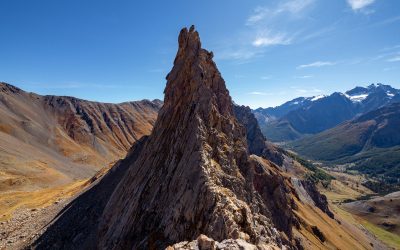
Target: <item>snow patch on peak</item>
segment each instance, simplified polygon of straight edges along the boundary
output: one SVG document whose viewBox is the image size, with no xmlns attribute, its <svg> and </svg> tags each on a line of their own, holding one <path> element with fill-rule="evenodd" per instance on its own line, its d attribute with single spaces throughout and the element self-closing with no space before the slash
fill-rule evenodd
<svg viewBox="0 0 400 250">
<path fill-rule="evenodd" d="M 380 86 L 382 85 L 380 83 L 376 84 L 372 83 L 371 85 L 367 86 L 367 87 L 369 90 L 375 88 L 379 87 Z"/>
<path fill-rule="evenodd" d="M 361 95 L 357 95 L 349 96 L 349 99 L 353 102 L 360 102 L 367 98 L 368 96 L 368 94 L 359 94 Z"/>
<path fill-rule="evenodd" d="M 320 96 L 313 97 L 311 100 L 311 101 L 315 101 L 322 98 L 327 97 L 324 95 L 318 95 Z"/>
</svg>

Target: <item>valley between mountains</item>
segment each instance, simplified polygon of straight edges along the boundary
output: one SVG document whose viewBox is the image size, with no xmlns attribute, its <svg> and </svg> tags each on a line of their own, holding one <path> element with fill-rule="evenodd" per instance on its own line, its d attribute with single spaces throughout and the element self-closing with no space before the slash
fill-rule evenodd
<svg viewBox="0 0 400 250">
<path fill-rule="evenodd" d="M 7 249 L 242 249 L 399 249 L 399 198 L 396 172 L 398 165 L 392 165 L 399 152 L 399 91 L 381 84 L 355 88 L 343 94 L 296 99 L 279 107 L 254 110 L 233 102 L 221 73 L 213 59 L 214 53 L 202 48 L 199 33 L 192 27 L 180 30 L 176 56 L 171 70 L 166 77 L 164 100 L 146 100 L 116 104 L 92 102 L 66 96 L 42 96 L 24 91 L 9 84 L 0 83 L 0 160 L 0 249 Z M 388 159 L 389 165 L 382 165 L 379 157 Z M 369 201 L 355 199 L 368 195 Z M 281 142 L 279 146 L 272 142 Z"/>
</svg>

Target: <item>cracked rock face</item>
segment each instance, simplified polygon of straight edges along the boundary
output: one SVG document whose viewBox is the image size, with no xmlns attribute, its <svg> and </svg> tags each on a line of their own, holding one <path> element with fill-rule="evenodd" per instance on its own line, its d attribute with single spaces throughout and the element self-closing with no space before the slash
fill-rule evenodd
<svg viewBox="0 0 400 250">
<path fill-rule="evenodd" d="M 281 176 L 280 170 L 272 163 L 256 156 L 249 157 L 245 129 L 236 119 L 233 105 L 224 81 L 213 60 L 213 53 L 202 49 L 198 33 L 191 26 L 190 30 L 182 29 L 179 36 L 179 47 L 172 70 L 167 76 L 164 104 L 160 111 L 155 125 L 137 161 L 131 166 L 111 197 L 103 213 L 98 231 L 97 249 L 160 249 L 178 242 L 195 240 L 201 233 L 221 242 L 232 237 L 254 245 L 270 244 L 291 249 L 295 247 L 291 232 L 293 216 L 293 197 L 297 192 L 289 186 L 289 179 Z"/>
<path fill-rule="evenodd" d="M 250 154 L 254 154 L 258 156 L 262 157 L 275 163 L 279 166 L 282 166 L 284 161 L 284 157 L 282 153 L 278 147 L 269 141 L 267 139 L 262 133 L 257 120 L 255 116 L 251 111 L 249 107 L 237 105 L 235 103 L 234 107 L 235 115 L 238 121 L 245 127 L 247 136 L 247 141 Z"/>
</svg>

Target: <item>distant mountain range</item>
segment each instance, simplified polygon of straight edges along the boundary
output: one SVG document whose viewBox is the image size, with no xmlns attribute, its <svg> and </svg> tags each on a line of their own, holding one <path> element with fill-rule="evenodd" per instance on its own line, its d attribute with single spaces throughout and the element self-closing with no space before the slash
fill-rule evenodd
<svg viewBox="0 0 400 250">
<path fill-rule="evenodd" d="M 374 177 L 380 176 L 390 183 L 400 185 L 400 103 L 393 104 L 367 113 L 349 121 L 344 122 L 332 128 L 321 133 L 304 138 L 288 143 L 286 146 L 297 153 L 312 159 L 325 162 L 327 164 L 340 164 L 353 163 L 352 169 L 368 174 Z"/>
<path fill-rule="evenodd" d="M 393 88 L 389 85 L 377 84 L 372 84 L 367 87 L 356 87 L 344 93 L 335 92 L 329 96 L 320 95 L 320 96 L 305 98 L 303 97 L 297 98 L 278 107 L 264 109 L 260 108 L 252 111 L 260 123 L 262 131 L 270 141 L 275 142 L 292 141 L 303 137 L 307 135 L 320 133 L 337 125 L 345 121 L 350 120 L 368 112 L 384 107 L 396 102 L 400 102 L 400 90 Z M 271 119 L 272 116 L 279 118 L 275 120 Z M 266 120 L 271 121 L 266 124 Z"/>
</svg>

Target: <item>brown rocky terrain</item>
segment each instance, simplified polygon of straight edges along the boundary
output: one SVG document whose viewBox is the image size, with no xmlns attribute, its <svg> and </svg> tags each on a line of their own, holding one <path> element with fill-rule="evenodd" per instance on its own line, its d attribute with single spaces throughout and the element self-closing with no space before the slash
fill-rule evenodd
<svg viewBox="0 0 400 250">
<path fill-rule="evenodd" d="M 341 207 L 353 214 L 365 220 L 370 222 L 380 228 L 387 231 L 400 236 L 400 192 L 394 192 L 383 197 L 379 197 L 369 200 L 361 201 L 357 201 L 349 203 L 342 204 Z"/>
<path fill-rule="evenodd" d="M 280 150 L 279 147 L 267 140 L 267 139 L 262 133 L 260 127 L 256 118 L 249 107 L 237 105 L 235 103 L 234 108 L 236 117 L 239 123 L 245 127 L 247 138 L 248 149 L 250 154 L 254 154 L 265 158 L 275 163 L 279 166 L 282 166 L 284 162 L 284 156 Z"/>
<path fill-rule="evenodd" d="M 173 68 L 167 76 L 164 103 L 151 134 L 134 143 L 124 160 L 119 161 L 111 168 L 102 170 L 87 182 L 81 192 L 46 212 L 49 216 L 43 216 L 35 229 L 29 229 L 29 225 L 2 226 L 1 234 L 13 230 L 8 237 L 0 242 L 18 249 L 232 249 L 386 249 L 380 243 L 353 226 L 332 217 L 324 197 L 320 195 L 314 186 L 293 177 L 288 161 L 284 157 L 282 168 L 262 156 L 250 155 L 245 127 L 236 120 L 234 107 L 223 79 L 212 59 L 213 54 L 201 48 L 199 36 L 192 25 L 189 31 L 185 28 L 180 33 L 178 51 Z M 24 234 L 23 240 L 19 239 L 17 226 L 33 233 Z M 17 214 L 14 221 L 25 216 Z"/>
<path fill-rule="evenodd" d="M 255 155 L 249 155 L 245 129 L 236 119 L 232 102 L 221 75 L 212 59 L 214 53 L 201 49 L 199 37 L 193 26 L 189 30 L 183 29 L 179 36 L 179 47 L 173 68 L 167 76 L 164 105 L 160 111 L 154 128 L 136 162 L 132 164 L 112 195 L 103 213 L 97 237 L 97 249 L 160 249 L 176 243 L 173 249 L 191 249 L 189 241 L 198 241 L 191 246 L 195 249 L 213 249 L 221 247 L 203 246 L 198 237 L 203 234 L 213 239 L 208 242 L 223 242 L 228 238 L 239 239 L 253 248 L 266 249 L 274 246 L 280 249 L 303 249 L 306 238 L 324 248 L 343 246 L 343 240 L 338 242 L 340 234 L 346 235 L 345 240 L 352 241 L 349 233 L 334 225 L 338 223 L 320 210 L 301 200 L 292 183 L 291 177 L 283 172 L 276 164 Z M 353 249 L 372 248 L 367 244 L 360 242 L 349 242 Z M 325 209 L 328 210 L 325 198 Z"/>
<path fill-rule="evenodd" d="M 158 100 L 151 101 L 147 100 L 114 104 L 87 101 L 71 97 L 59 96 L 43 96 L 26 92 L 9 84 L 0 82 L 0 193 L 7 191 L 29 191 L 62 185 L 81 179 L 89 178 L 100 169 L 113 161 L 124 157 L 131 145 L 141 137 L 150 133 L 155 122 L 159 108 L 162 106 L 162 101 Z"/>
</svg>

